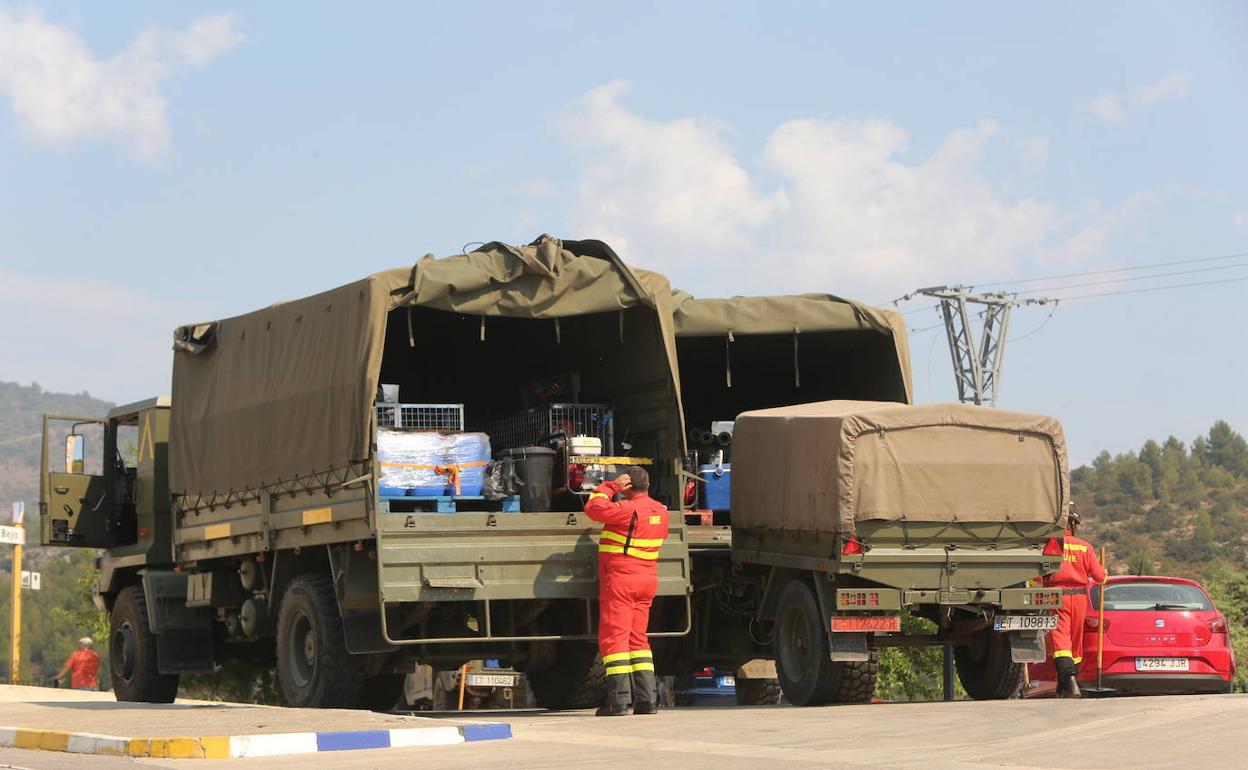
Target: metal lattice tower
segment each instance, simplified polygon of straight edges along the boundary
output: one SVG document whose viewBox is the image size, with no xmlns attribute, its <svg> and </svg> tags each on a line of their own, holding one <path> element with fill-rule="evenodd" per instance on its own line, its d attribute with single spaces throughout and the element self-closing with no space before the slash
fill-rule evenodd
<svg viewBox="0 0 1248 770">
<path fill-rule="evenodd" d="M 926 296 L 939 300 L 938 308 L 944 322 L 960 402 L 981 405 L 995 406 L 999 395 L 999 387 L 1011 311 L 1015 306 L 1052 303 L 1047 298 L 1018 299 L 1017 295 L 1006 293 L 971 293 L 964 285 L 924 287 L 902 297 L 907 300 L 917 296 Z M 983 319 L 977 341 L 970 305 L 981 307 L 977 315 Z"/>
</svg>

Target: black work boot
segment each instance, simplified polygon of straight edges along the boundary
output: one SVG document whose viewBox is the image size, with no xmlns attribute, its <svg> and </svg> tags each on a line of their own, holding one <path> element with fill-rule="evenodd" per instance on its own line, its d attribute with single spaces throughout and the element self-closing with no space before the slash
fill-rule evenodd
<svg viewBox="0 0 1248 770">
<path fill-rule="evenodd" d="M 627 705 L 619 704 L 605 704 L 596 709 L 595 716 L 623 716 L 628 714 L 628 709 Z"/>
<path fill-rule="evenodd" d="M 633 715 L 643 715 L 656 714 L 658 709 L 656 703 L 651 701 L 638 701 L 633 706 Z"/>
<path fill-rule="evenodd" d="M 1078 667 L 1071 658 L 1062 657 L 1055 660 L 1055 666 L 1057 670 L 1057 688 L 1056 693 L 1058 698 L 1080 698 L 1081 694 L 1077 682 Z"/>
</svg>

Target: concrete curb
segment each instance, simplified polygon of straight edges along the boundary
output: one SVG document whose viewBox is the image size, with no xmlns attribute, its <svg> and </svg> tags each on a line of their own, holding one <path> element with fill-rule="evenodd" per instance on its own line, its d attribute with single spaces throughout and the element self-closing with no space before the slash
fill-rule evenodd
<svg viewBox="0 0 1248 770">
<path fill-rule="evenodd" d="M 141 757 L 185 759 L 198 758 L 217 759 L 284 755 L 336 751 L 450 745 L 474 741 L 505 739 L 512 737 L 510 725 L 505 723 L 479 723 L 465 725 L 381 730 L 189 737 L 133 738 L 85 733 L 11 727 L 0 727 L 0 748 L 37 749 L 75 753 Z"/>
</svg>

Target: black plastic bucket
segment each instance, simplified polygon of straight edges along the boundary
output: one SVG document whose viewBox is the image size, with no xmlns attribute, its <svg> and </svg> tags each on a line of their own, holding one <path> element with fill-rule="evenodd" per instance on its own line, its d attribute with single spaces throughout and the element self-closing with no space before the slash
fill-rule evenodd
<svg viewBox="0 0 1248 770">
<path fill-rule="evenodd" d="M 500 459 L 510 459 L 514 465 L 516 474 L 524 484 L 518 490 L 522 512 L 547 512 L 551 510 L 553 477 L 556 454 L 555 450 L 544 447 L 522 447 L 498 451 L 496 456 Z"/>
</svg>

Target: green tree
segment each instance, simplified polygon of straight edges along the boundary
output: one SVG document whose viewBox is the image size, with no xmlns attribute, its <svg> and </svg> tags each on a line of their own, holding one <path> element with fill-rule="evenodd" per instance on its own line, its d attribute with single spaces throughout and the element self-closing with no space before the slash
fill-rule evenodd
<svg viewBox="0 0 1248 770">
<path fill-rule="evenodd" d="M 1248 661 L 1248 575 L 1241 566 L 1220 561 L 1210 569 L 1205 585 L 1219 610 L 1227 620 L 1232 645 L 1237 659 L 1240 663 L 1234 682 L 1235 691 L 1248 693 L 1248 666 L 1243 662 Z"/>
</svg>

